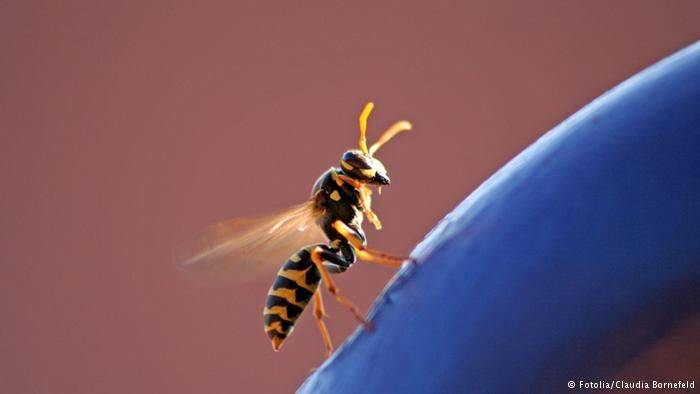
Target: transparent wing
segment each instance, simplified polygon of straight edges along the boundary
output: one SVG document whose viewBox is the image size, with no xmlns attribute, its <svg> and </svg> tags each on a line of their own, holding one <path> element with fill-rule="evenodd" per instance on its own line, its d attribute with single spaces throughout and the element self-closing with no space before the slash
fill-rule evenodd
<svg viewBox="0 0 700 394">
<path fill-rule="evenodd" d="M 177 267 L 189 272 L 198 273 L 211 279 L 224 279 L 228 278 L 243 279 L 258 273 L 265 272 L 267 268 L 278 267 L 300 248 L 310 244 L 326 242 L 324 234 L 315 222 L 316 216 L 312 200 L 279 212 L 263 216 L 232 219 L 213 224 L 207 227 L 192 240 L 177 247 L 174 253 L 174 261 Z"/>
</svg>

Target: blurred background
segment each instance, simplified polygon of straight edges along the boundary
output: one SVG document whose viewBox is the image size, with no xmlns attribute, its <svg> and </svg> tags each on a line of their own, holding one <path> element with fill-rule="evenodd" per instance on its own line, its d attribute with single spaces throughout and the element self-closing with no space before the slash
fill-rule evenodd
<svg viewBox="0 0 700 394">
<path fill-rule="evenodd" d="M 414 122 L 414 131 L 402 135 L 379 151 L 393 182 L 373 204 L 385 227 L 379 232 L 366 228 L 372 247 L 407 254 L 436 221 L 503 164 L 553 126 L 629 75 L 700 38 L 700 3 L 691 1 L 545 2 L 327 2 L 197 2 L 148 0 L 134 3 L 93 1 L 0 1 L 0 314 L 0 393 L 253 393 L 292 392 L 324 357 L 322 342 L 310 313 L 304 315 L 280 353 L 273 353 L 262 326 L 262 308 L 275 271 L 267 271 L 257 280 L 214 288 L 192 284 L 170 265 L 171 247 L 212 221 L 279 209 L 306 199 L 317 176 L 338 162 L 343 150 L 357 146 L 357 115 L 367 100 L 377 102 L 369 128 L 371 142 L 388 124 L 403 117 Z M 364 311 L 393 274 L 385 267 L 358 264 L 336 281 Z M 356 327 L 351 315 L 328 299 L 329 327 L 336 346 Z"/>
</svg>

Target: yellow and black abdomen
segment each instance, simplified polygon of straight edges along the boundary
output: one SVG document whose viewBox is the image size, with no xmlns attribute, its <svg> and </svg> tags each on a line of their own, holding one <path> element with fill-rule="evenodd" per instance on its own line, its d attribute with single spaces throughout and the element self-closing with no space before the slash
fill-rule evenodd
<svg viewBox="0 0 700 394">
<path fill-rule="evenodd" d="M 292 256 L 283 266 L 278 273 L 275 281 L 269 291 L 264 312 L 264 319 L 265 329 L 272 342 L 274 350 L 278 351 L 283 342 L 291 333 L 295 323 L 311 299 L 319 284 L 321 276 L 316 266 L 312 261 L 310 251 L 317 245 L 313 245 L 300 250 Z"/>
</svg>

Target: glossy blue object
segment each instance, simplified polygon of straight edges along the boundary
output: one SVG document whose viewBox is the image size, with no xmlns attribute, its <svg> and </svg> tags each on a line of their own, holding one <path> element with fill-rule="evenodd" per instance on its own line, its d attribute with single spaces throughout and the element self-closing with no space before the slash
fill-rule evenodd
<svg viewBox="0 0 700 394">
<path fill-rule="evenodd" d="M 358 330 L 329 361 L 308 378 L 298 393 L 475 393 L 566 392 L 568 380 L 604 378 L 613 374 L 623 363 L 664 335 L 680 320 L 700 313 L 700 44 L 696 43 L 625 81 L 553 129 L 491 177 L 446 217 L 412 253 L 419 263 L 405 266 L 375 303 L 371 316 L 376 328 L 370 332 Z"/>
</svg>

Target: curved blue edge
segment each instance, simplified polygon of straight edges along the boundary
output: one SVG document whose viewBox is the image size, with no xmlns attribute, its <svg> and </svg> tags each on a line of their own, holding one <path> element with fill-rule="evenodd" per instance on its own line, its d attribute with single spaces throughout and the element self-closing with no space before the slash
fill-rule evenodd
<svg viewBox="0 0 700 394">
<path fill-rule="evenodd" d="M 301 386 L 297 393 L 361 393 L 564 392 L 568 380 L 605 378 L 664 335 L 681 320 L 700 313 L 700 43 L 696 43 L 618 85 L 543 136 L 485 182 L 435 227 L 413 252 L 418 264 L 405 265 L 377 300 L 370 315 L 376 326 L 370 333 L 359 329 L 338 351 Z"/>
</svg>

